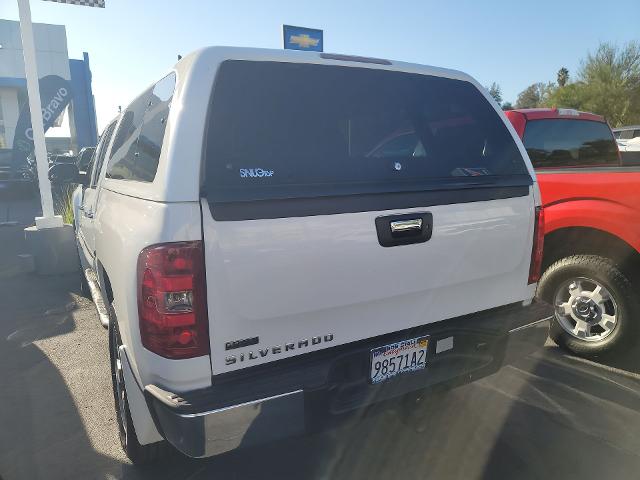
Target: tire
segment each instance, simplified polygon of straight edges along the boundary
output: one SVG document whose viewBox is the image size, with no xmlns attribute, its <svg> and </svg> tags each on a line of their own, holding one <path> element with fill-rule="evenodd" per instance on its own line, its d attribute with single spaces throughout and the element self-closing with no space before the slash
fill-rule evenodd
<svg viewBox="0 0 640 480">
<path fill-rule="evenodd" d="M 156 462 L 163 456 L 166 442 L 158 442 L 146 445 L 141 445 L 138 440 L 132 420 L 126 393 L 126 388 L 119 358 L 120 337 L 112 304 L 109 308 L 111 321 L 109 327 L 109 340 L 111 367 L 112 385 L 120 443 L 125 453 L 134 465 L 144 465 Z"/>
<path fill-rule="evenodd" d="M 631 346 L 636 328 L 635 321 L 640 311 L 640 307 L 630 280 L 611 260 L 596 255 L 578 255 L 567 257 L 557 261 L 544 272 L 538 287 L 538 296 L 555 307 L 555 313 L 550 326 L 550 337 L 560 346 L 580 356 L 592 357 L 614 352 L 618 353 Z"/>
</svg>

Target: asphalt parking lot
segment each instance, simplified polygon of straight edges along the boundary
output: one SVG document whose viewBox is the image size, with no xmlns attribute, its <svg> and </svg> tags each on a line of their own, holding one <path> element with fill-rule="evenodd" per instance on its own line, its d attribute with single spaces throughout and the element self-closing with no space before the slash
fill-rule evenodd
<svg viewBox="0 0 640 480">
<path fill-rule="evenodd" d="M 7 218 L 0 228 L 0 360 L 0 476 L 3 480 L 75 478 L 138 479 L 147 478 L 232 479 L 275 478 L 320 479 L 398 478 L 407 479 L 591 478 L 624 479 L 637 478 L 640 466 L 640 351 L 598 363 L 571 357 L 551 343 L 536 346 L 514 337 L 510 360 L 498 373 L 447 393 L 446 401 L 418 403 L 410 416 L 399 402 L 356 416 L 345 426 L 323 433 L 230 453 L 206 460 L 192 460 L 170 453 L 160 466 L 141 470 L 130 465 L 119 447 L 111 392 L 106 331 L 100 327 L 93 304 L 79 295 L 79 274 L 54 277 L 40 277 L 22 272 L 16 255 L 24 251 L 21 219 L 13 220 L 16 211 L 28 218 L 29 207 L 20 201 L 0 200 Z"/>
</svg>

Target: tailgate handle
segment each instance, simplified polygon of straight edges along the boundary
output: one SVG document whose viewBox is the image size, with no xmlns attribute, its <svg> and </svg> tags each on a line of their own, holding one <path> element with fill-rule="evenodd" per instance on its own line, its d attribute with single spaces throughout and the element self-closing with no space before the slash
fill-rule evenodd
<svg viewBox="0 0 640 480">
<path fill-rule="evenodd" d="M 375 226 L 379 244 L 383 247 L 391 247 L 403 245 L 417 244 L 426 242 L 431 238 L 433 229 L 433 215 L 429 212 L 415 212 L 408 214 L 396 214 L 377 217 L 375 220 Z"/>
<path fill-rule="evenodd" d="M 399 233 L 417 231 L 421 231 L 422 227 L 422 218 L 416 218 L 418 219 L 400 220 L 390 222 L 391 233 Z"/>
</svg>

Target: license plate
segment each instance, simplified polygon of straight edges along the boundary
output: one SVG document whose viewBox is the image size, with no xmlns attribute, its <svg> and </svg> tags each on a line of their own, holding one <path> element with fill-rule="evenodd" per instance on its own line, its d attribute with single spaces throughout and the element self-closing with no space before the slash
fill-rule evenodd
<svg viewBox="0 0 640 480">
<path fill-rule="evenodd" d="M 371 364 L 370 379 L 372 383 L 379 383 L 400 374 L 420 370 L 425 368 L 427 355 L 428 337 L 425 336 L 401 341 L 391 344 L 379 347 L 371 350 Z"/>
</svg>

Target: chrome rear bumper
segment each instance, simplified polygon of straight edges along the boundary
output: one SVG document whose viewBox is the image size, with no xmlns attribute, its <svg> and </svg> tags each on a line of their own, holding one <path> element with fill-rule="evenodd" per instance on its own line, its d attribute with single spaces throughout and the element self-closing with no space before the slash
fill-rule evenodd
<svg viewBox="0 0 640 480">
<path fill-rule="evenodd" d="M 191 457 L 207 457 L 230 451 L 242 446 L 249 446 L 303 434 L 304 430 L 304 397 L 302 389 L 228 407 L 198 413 L 188 414 L 175 413 L 157 399 L 168 393 L 147 386 L 147 391 L 156 399 L 153 403 L 154 413 L 165 437 L 171 443 L 183 453 Z"/>
</svg>

